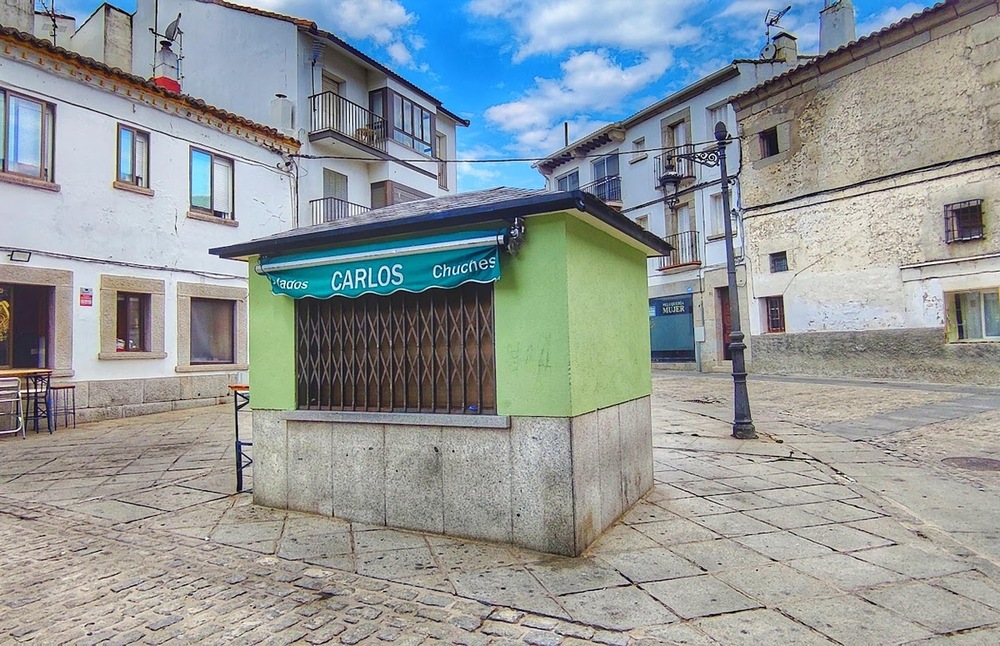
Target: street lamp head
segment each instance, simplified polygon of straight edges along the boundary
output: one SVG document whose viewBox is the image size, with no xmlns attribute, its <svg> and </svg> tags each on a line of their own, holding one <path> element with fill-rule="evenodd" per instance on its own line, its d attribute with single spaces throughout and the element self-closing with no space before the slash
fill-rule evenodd
<svg viewBox="0 0 1000 646">
<path fill-rule="evenodd" d="M 677 193 L 682 177 L 678 171 L 672 159 L 668 157 L 665 161 L 663 170 L 659 177 L 659 185 L 665 194 L 664 203 L 672 210 L 678 202 Z"/>
<path fill-rule="evenodd" d="M 720 143 L 724 141 L 728 138 L 728 134 L 726 126 L 724 122 L 720 121 L 715 125 L 714 134 L 716 141 Z"/>
</svg>

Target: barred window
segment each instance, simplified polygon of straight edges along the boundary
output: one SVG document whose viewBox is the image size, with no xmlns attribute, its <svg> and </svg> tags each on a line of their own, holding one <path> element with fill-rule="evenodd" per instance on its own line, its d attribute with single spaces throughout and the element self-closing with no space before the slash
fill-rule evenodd
<svg viewBox="0 0 1000 646">
<path fill-rule="evenodd" d="M 984 237 L 982 205 L 982 199 L 945 205 L 944 209 L 946 232 L 946 242 L 952 242 L 979 239 Z"/>
<path fill-rule="evenodd" d="M 785 332 L 785 316 L 783 298 L 782 296 L 765 297 L 767 332 L 772 333 Z"/>
<path fill-rule="evenodd" d="M 299 409 L 317 410 L 475 414 L 496 412 L 496 388 L 494 342 L 493 284 L 470 283 L 453 289 L 431 289 L 417 295 L 401 291 L 389 296 L 367 295 L 352 299 L 336 297 L 328 300 L 304 299 L 296 301 L 297 403 Z"/>
</svg>

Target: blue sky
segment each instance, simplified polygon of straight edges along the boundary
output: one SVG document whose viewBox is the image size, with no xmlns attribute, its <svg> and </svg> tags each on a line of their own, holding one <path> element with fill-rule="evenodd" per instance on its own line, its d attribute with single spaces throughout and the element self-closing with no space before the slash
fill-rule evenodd
<svg viewBox="0 0 1000 646">
<path fill-rule="evenodd" d="M 311 19 L 348 40 L 440 99 L 448 109 L 472 121 L 471 128 L 459 130 L 459 158 L 488 159 L 543 156 L 563 146 L 563 122 L 569 122 L 571 140 L 630 114 L 738 58 L 755 57 L 765 43 L 764 13 L 793 5 L 780 24 L 798 37 L 800 52 L 815 53 L 818 39 L 818 17 L 825 0 L 392 0 L 232 0 L 241 3 Z M 459 167 L 459 189 L 466 190 L 498 186 L 542 187 L 543 179 L 528 162 L 487 164 L 462 163 Z M 859 37 L 916 13 L 934 3 L 926 0 L 854 0 Z M 101 3 L 97 0 L 56 0 L 56 10 L 82 19 Z M 124 0 L 117 6 L 133 12 L 135 0 Z"/>
</svg>

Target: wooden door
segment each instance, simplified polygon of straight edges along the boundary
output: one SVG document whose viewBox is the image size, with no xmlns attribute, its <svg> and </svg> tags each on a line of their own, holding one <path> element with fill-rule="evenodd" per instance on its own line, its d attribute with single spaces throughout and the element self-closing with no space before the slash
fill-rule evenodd
<svg viewBox="0 0 1000 646">
<path fill-rule="evenodd" d="M 717 297 L 718 309 L 718 319 L 720 323 L 721 334 L 722 354 L 723 360 L 731 360 L 731 354 L 729 346 L 731 341 L 732 325 L 729 292 L 728 288 L 717 288 L 718 298 Z"/>
</svg>

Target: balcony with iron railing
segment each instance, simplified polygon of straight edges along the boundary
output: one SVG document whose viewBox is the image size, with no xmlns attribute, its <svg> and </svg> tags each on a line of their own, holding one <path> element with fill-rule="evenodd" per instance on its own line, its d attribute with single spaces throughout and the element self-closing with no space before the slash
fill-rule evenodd
<svg viewBox="0 0 1000 646">
<path fill-rule="evenodd" d="M 618 175 L 604 177 L 581 187 L 580 190 L 591 194 L 608 203 L 622 203 L 621 184 L 621 177 Z"/>
<path fill-rule="evenodd" d="M 696 178 L 695 163 L 689 159 L 677 158 L 677 154 L 693 154 L 696 148 L 692 143 L 670 149 L 655 157 L 653 166 L 655 187 L 661 190 L 664 186 L 663 178 L 668 169 L 672 167 L 682 180 Z"/>
<path fill-rule="evenodd" d="M 674 249 L 670 254 L 659 258 L 657 269 L 663 271 L 686 266 L 695 266 L 701 264 L 699 241 L 699 231 L 687 231 L 663 237 Z"/>
<path fill-rule="evenodd" d="M 366 152 L 375 151 L 382 154 L 376 156 L 383 159 L 387 152 L 387 141 L 388 125 L 383 118 L 333 92 L 324 92 L 310 97 L 311 109 L 310 140 L 315 141 L 327 138 L 352 145 Z"/>
<path fill-rule="evenodd" d="M 352 203 L 335 197 L 328 197 L 309 201 L 312 218 L 312 224 L 320 224 L 360 215 L 371 210 L 369 207 Z"/>
</svg>

